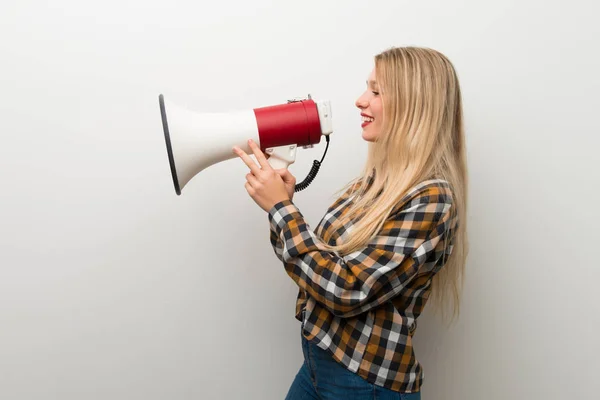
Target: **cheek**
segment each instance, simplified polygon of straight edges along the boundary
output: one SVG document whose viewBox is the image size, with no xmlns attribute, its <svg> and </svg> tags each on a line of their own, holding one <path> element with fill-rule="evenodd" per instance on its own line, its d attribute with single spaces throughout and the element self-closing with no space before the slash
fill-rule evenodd
<svg viewBox="0 0 600 400">
<path fill-rule="evenodd" d="M 381 117 L 383 113 L 383 109 L 381 101 L 378 99 L 371 103 L 371 105 L 374 115 L 375 116 L 380 118 Z"/>
</svg>

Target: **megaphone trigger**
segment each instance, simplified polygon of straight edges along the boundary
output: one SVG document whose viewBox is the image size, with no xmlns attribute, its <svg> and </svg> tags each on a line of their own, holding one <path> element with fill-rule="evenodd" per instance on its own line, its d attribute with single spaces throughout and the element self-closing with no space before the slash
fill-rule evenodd
<svg viewBox="0 0 600 400">
<path fill-rule="evenodd" d="M 268 161 L 271 166 L 275 169 L 287 169 L 289 165 L 295 162 L 297 146 L 294 144 L 290 145 L 280 146 L 266 149 L 265 153 L 269 155 Z"/>
</svg>

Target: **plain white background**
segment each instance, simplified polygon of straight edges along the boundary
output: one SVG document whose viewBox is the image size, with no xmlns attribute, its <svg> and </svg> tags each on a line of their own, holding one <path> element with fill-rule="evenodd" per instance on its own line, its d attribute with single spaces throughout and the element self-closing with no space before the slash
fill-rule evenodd
<svg viewBox="0 0 600 400">
<path fill-rule="evenodd" d="M 598 235 L 600 169 L 597 164 L 600 101 L 598 4 L 592 1 L 324 1 L 202 1 L 106 0 L 102 2 L 5 0 L 0 7 L 0 398 L 9 400 L 58 399 L 283 399 L 301 362 L 299 322 L 293 318 L 296 288 L 269 247 L 267 215 L 245 194 L 245 167 L 240 159 L 219 163 L 196 176 L 179 198 L 173 190 L 159 114 L 158 93 L 197 111 L 228 111 L 283 103 L 289 98 L 308 95 L 332 100 L 335 130 L 327 157 L 315 182 L 294 199 L 311 225 L 315 226 L 338 189 L 358 172 L 367 154 L 354 101 L 364 89 L 374 54 L 391 46 L 412 45 L 432 47 L 445 53 L 456 65 L 463 89 L 471 188 L 468 216 L 471 243 L 462 313 L 460 321 L 448 330 L 427 310 L 416 334 L 417 355 L 425 369 L 424 400 L 597 399 L 599 390 L 600 319 Z M 324 149 L 324 141 L 313 149 L 301 149 L 291 170 L 301 181 Z"/>
</svg>

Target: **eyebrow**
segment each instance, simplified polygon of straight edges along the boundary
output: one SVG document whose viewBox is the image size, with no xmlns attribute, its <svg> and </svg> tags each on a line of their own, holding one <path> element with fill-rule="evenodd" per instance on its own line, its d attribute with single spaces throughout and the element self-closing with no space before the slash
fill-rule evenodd
<svg viewBox="0 0 600 400">
<path fill-rule="evenodd" d="M 371 81 L 366 81 L 367 85 L 376 86 L 377 86 L 377 82 L 374 80 L 369 80 Z"/>
</svg>

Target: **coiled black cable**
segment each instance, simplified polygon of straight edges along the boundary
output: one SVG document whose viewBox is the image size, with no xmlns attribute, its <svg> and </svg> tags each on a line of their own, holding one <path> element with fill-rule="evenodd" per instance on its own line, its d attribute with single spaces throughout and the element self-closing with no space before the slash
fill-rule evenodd
<svg viewBox="0 0 600 400">
<path fill-rule="evenodd" d="M 300 183 L 295 185 L 295 192 L 298 192 L 307 188 L 312 182 L 316 176 L 324 159 L 328 149 L 330 140 L 329 135 L 325 135 L 326 143 L 326 147 L 323 155 L 320 161 L 316 160 L 313 161 L 313 164 L 306 178 Z"/>
</svg>

